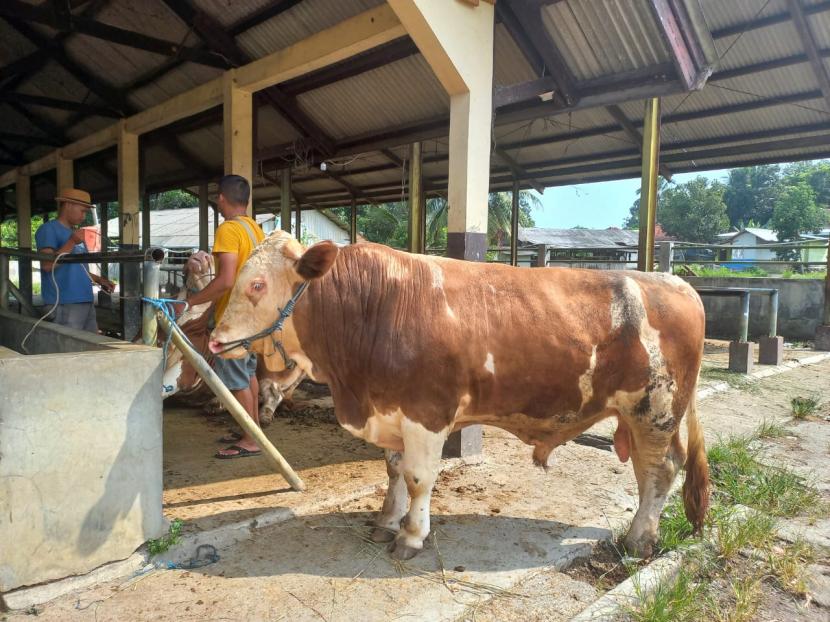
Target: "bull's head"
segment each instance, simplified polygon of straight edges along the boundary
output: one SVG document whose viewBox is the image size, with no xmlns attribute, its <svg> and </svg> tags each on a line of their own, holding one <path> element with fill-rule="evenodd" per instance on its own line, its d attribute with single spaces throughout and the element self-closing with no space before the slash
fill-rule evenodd
<svg viewBox="0 0 830 622">
<path fill-rule="evenodd" d="M 303 282 L 322 277 L 332 266 L 338 251 L 337 247 L 331 242 L 321 242 L 306 249 L 285 231 L 275 231 L 258 245 L 238 275 L 226 309 L 221 320 L 212 333 L 209 345 L 211 351 L 227 358 L 239 358 L 247 352 L 241 345 L 228 350 L 228 345 L 248 338 L 274 325 L 280 313 Z M 265 356 L 266 367 L 277 372 L 285 367 L 281 356 L 274 356 L 274 342 L 270 336 L 251 342 L 251 350 Z M 291 356 L 299 347 L 293 327 L 293 323 L 290 318 L 285 324 L 281 335 L 274 335 L 275 339 L 280 339 Z"/>
</svg>

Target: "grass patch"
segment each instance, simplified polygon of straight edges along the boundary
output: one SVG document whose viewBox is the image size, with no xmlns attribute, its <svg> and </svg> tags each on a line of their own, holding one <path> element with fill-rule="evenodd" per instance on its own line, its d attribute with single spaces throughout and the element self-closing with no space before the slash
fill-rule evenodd
<svg viewBox="0 0 830 622">
<path fill-rule="evenodd" d="M 182 528 L 184 523 L 179 519 L 175 519 L 170 523 L 168 534 L 156 539 L 152 539 L 147 541 L 148 550 L 153 556 L 167 551 L 171 546 L 176 544 L 180 541 Z"/>
<path fill-rule="evenodd" d="M 785 270 L 782 275 L 782 278 L 793 279 L 817 279 L 824 280 L 827 274 L 826 271 L 813 271 L 802 273 L 795 272 L 791 270 Z"/>
<path fill-rule="evenodd" d="M 686 551 L 678 576 L 663 582 L 651 595 L 643 596 L 639 586 L 635 586 L 640 603 L 624 612 L 625 619 L 641 622 L 658 622 L 703 620 L 743 622 L 755 619 L 763 596 L 779 589 L 798 598 L 806 595 L 805 570 L 816 554 L 804 541 L 779 546 L 775 529 L 777 516 L 811 515 L 827 510 L 818 492 L 790 469 L 767 466 L 760 461 L 761 453 L 756 441 L 761 438 L 774 438 L 790 435 L 783 426 L 765 420 L 751 436 L 726 439 L 716 444 L 708 451 L 713 490 L 710 511 L 702 538 L 690 538 L 691 528 L 684 515 L 682 501 L 676 494 L 667 503 L 660 521 L 660 549 Z"/>
<path fill-rule="evenodd" d="M 696 622 L 707 617 L 706 606 L 704 595 L 704 584 L 698 581 L 693 567 L 684 564 L 673 581 L 663 582 L 654 589 L 652 593 L 644 597 L 640 586 L 635 585 L 635 593 L 640 601 L 640 605 L 627 611 L 628 619 L 638 622 Z"/>
<path fill-rule="evenodd" d="M 783 426 L 772 421 L 763 420 L 757 429 L 756 428 L 755 436 L 760 439 L 779 438 L 793 435 Z"/>
<path fill-rule="evenodd" d="M 803 478 L 790 469 L 775 467 L 763 464 L 758 460 L 760 451 L 752 446 L 752 439 L 745 437 L 736 437 L 720 443 L 711 448 L 709 452 L 710 473 L 715 489 L 714 496 L 727 505 L 742 504 L 774 516 L 790 517 L 809 514 L 822 506 L 820 493 L 814 488 L 808 485 Z"/>
<path fill-rule="evenodd" d="M 743 390 L 747 390 L 756 386 L 756 384 L 749 380 L 746 375 L 739 372 L 735 372 L 721 367 L 707 367 L 703 366 L 700 371 L 700 377 L 702 380 L 715 381 L 722 381 L 727 383 L 730 387 Z"/>
<path fill-rule="evenodd" d="M 812 397 L 803 397 L 799 396 L 791 399 L 791 411 L 794 419 L 803 420 L 815 413 L 818 408 L 819 404 L 818 400 Z"/>
</svg>

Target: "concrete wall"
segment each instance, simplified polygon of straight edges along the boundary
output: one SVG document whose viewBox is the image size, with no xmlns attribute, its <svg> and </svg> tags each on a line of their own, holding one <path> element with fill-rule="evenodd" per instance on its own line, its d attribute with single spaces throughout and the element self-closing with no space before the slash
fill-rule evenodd
<svg viewBox="0 0 830 622">
<path fill-rule="evenodd" d="M 821 321 L 824 301 L 824 281 L 819 279 L 741 278 L 712 278 L 690 277 L 685 279 L 694 286 L 719 287 L 744 287 L 775 288 L 779 289 L 778 334 L 790 340 L 812 340 Z M 704 296 L 703 300 L 706 311 L 706 336 L 717 338 L 732 339 L 737 337 L 740 309 L 740 302 L 738 297 L 726 297 Z M 752 295 L 750 301 L 749 338 L 756 338 L 767 334 L 769 323 L 767 306 L 768 296 Z"/>
<path fill-rule="evenodd" d="M 161 350 L 132 345 L 47 325 L 37 342 L 49 351 L 75 343 L 79 351 L 54 354 L 0 356 L 0 559 L 0 592 L 85 572 L 103 564 L 128 557 L 147 539 L 157 537 L 163 532 L 162 499 Z M 0 312 L 0 334 L 5 345 L 28 327 L 27 319 Z"/>
</svg>

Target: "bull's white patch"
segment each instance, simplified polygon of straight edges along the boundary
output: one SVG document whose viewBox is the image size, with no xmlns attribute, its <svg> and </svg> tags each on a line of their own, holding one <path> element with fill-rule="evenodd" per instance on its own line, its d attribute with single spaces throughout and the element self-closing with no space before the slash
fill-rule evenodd
<svg viewBox="0 0 830 622">
<path fill-rule="evenodd" d="M 404 418 L 401 408 L 389 413 L 382 413 L 376 410 L 366 421 L 362 429 L 346 424 L 342 425 L 353 435 L 363 439 L 385 449 L 390 449 L 396 451 L 403 451 L 401 424 Z"/>
<path fill-rule="evenodd" d="M 455 313 L 448 303 L 445 303 L 445 309 L 446 315 L 450 318 L 454 320 L 458 319 Z"/>
<path fill-rule="evenodd" d="M 492 353 L 488 352 L 484 365 L 484 368 L 492 374 L 495 375 L 495 370 L 494 359 Z"/>
<path fill-rule="evenodd" d="M 443 269 L 435 262 L 432 261 L 429 263 L 432 276 L 432 284 L 433 288 L 438 289 L 443 289 L 444 277 Z"/>
<path fill-rule="evenodd" d="M 593 396 L 593 376 L 597 360 L 597 346 L 593 345 L 588 369 L 579 377 L 579 386 L 582 398 L 581 404 L 582 408 Z"/>
<path fill-rule="evenodd" d="M 401 423 L 401 429 L 405 448 L 400 466 L 400 470 L 404 477 L 411 497 L 410 507 L 399 538 L 409 547 L 420 549 L 430 530 L 430 509 L 431 493 L 438 474 L 443 445 L 452 426 L 437 432 L 432 432 L 419 423 L 404 417 Z"/>
</svg>

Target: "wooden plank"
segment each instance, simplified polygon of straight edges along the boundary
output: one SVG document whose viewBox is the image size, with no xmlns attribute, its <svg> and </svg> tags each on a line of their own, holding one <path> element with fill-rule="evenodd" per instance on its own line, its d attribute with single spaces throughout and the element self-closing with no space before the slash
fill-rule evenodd
<svg viewBox="0 0 830 622">
<path fill-rule="evenodd" d="M 219 77 L 183 93 L 131 117 L 126 120 L 126 131 L 137 134 L 143 134 L 184 118 L 207 110 L 223 102 L 222 78 Z"/>
<path fill-rule="evenodd" d="M 69 159 L 77 159 L 105 149 L 113 146 L 117 144 L 119 129 L 119 123 L 113 123 L 113 124 L 64 147 L 60 151 L 61 157 Z"/>
<path fill-rule="evenodd" d="M 140 209 L 138 135 L 127 131 L 126 125 L 122 120 L 119 134 L 118 147 L 118 190 L 121 233 L 121 245 L 139 245 L 139 213 Z"/>
<path fill-rule="evenodd" d="M 227 71 L 223 77 L 223 101 L 224 165 L 225 174 L 234 174 L 245 177 L 253 189 L 253 97 L 251 92 L 245 91 L 237 87 L 236 76 L 237 69 Z M 251 198 L 249 198 L 247 209 L 248 216 L 253 216 Z"/>
<path fill-rule="evenodd" d="M 23 165 L 20 169 L 21 175 L 31 176 L 39 174 L 56 167 L 57 152 L 50 152 L 50 153 L 30 163 Z"/>
<path fill-rule="evenodd" d="M 237 80 L 239 88 L 251 91 L 257 91 L 340 61 L 405 35 L 406 31 L 392 10 L 386 3 L 349 19 L 238 69 Z"/>
<path fill-rule="evenodd" d="M 701 87 L 699 72 L 684 39 L 681 28 L 667 0 L 650 0 L 652 11 L 656 18 L 663 38 L 668 47 L 678 76 L 687 90 L 693 90 Z"/>
<path fill-rule="evenodd" d="M 55 153 L 56 165 L 56 175 L 58 192 L 65 188 L 75 187 L 74 166 L 74 161 L 72 160 L 61 157 L 58 153 Z"/>
</svg>

